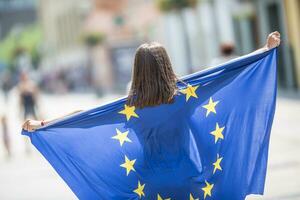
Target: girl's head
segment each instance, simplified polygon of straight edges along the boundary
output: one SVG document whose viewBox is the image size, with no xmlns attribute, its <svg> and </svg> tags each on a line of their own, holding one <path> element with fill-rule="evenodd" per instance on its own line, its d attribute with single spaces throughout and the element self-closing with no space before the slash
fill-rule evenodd
<svg viewBox="0 0 300 200">
<path fill-rule="evenodd" d="M 176 93 L 177 88 L 176 84 L 177 78 L 173 71 L 171 63 L 168 55 L 164 47 L 160 44 L 156 42 L 151 43 L 146 43 L 141 45 L 137 50 L 135 55 L 134 64 L 131 87 L 129 92 L 128 101 L 129 104 L 140 108 L 147 106 L 152 106 L 161 104 L 166 103 L 171 103 L 173 95 Z"/>
</svg>

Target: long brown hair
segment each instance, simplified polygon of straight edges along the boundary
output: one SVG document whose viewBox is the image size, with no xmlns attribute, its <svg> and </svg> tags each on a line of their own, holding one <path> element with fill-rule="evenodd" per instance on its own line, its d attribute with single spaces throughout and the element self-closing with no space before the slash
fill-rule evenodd
<svg viewBox="0 0 300 200">
<path fill-rule="evenodd" d="M 131 86 L 128 97 L 127 103 L 132 106 L 135 106 L 139 108 L 142 108 L 146 106 L 153 106 L 172 102 L 174 94 L 176 93 L 177 89 L 176 83 L 178 79 L 173 71 L 171 63 L 168 55 L 164 47 L 160 44 L 156 42 L 142 44 L 139 48 L 138 48 L 135 55 L 133 72 L 132 73 L 132 81 Z"/>
</svg>

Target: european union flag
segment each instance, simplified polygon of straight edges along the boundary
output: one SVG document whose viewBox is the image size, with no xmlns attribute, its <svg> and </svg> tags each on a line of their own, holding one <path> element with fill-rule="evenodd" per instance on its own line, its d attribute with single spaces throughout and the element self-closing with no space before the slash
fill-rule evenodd
<svg viewBox="0 0 300 200">
<path fill-rule="evenodd" d="M 125 98 L 113 102 L 106 105 L 71 116 L 44 127 L 33 133 L 22 131 L 29 136 L 33 145 L 39 150 L 73 191 L 79 199 L 88 200 L 100 199 L 105 200 L 136 200 L 140 199 L 163 200 L 180 200 L 205 199 L 240 200 L 245 198 L 247 194 L 263 194 L 266 173 L 270 132 L 275 108 L 276 94 L 276 48 L 267 52 L 247 57 L 210 69 L 187 76 L 183 80 L 188 84 L 177 83 L 180 91 L 172 104 L 162 105 L 140 109 L 127 105 Z"/>
</svg>

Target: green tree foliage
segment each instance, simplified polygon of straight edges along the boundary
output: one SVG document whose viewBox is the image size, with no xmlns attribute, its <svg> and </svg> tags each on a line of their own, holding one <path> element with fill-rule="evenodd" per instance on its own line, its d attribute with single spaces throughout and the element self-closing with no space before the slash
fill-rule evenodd
<svg viewBox="0 0 300 200">
<path fill-rule="evenodd" d="M 8 66 L 10 66 L 13 61 L 20 50 L 28 52 L 30 55 L 34 64 L 38 64 L 38 60 L 40 56 L 39 48 L 41 44 L 42 40 L 42 36 L 40 28 L 36 25 L 32 25 L 22 29 L 17 35 L 12 33 L 7 35 L 1 42 L 0 40 L 0 63 L 4 63 Z"/>
<path fill-rule="evenodd" d="M 89 47 L 93 47 L 97 45 L 102 43 L 103 42 L 105 38 L 104 34 L 97 32 L 93 33 L 86 33 L 83 38 L 84 38 L 84 43 Z"/>
<path fill-rule="evenodd" d="M 197 0 L 157 0 L 157 4 L 160 10 L 167 12 L 173 10 L 179 10 L 190 7 L 195 7 L 197 3 Z"/>
</svg>

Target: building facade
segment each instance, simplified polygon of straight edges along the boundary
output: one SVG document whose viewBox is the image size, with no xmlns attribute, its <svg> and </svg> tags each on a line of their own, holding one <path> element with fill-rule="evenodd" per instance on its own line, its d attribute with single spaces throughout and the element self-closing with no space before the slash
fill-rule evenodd
<svg viewBox="0 0 300 200">
<path fill-rule="evenodd" d="M 32 0 L 0 0 L 0 40 L 6 37 L 9 33 L 15 29 L 22 29 L 25 25 L 30 25 L 36 22 L 37 18 L 36 5 L 36 1 Z"/>
<path fill-rule="evenodd" d="M 62 1 L 56 0 L 40 0 L 38 6 L 39 22 L 40 22 L 43 34 L 43 68 L 52 68 L 64 66 L 71 66 L 76 64 L 74 63 L 84 63 L 86 58 L 86 53 L 84 49 L 83 43 L 81 40 L 81 36 L 83 32 L 82 28 L 84 23 L 85 18 L 85 14 L 88 10 L 89 5 L 86 1 L 78 0 L 66 0 Z"/>
<path fill-rule="evenodd" d="M 101 44 L 93 49 L 94 57 L 94 80 L 98 90 L 102 93 L 107 93 L 114 91 L 124 92 L 126 89 L 131 77 L 131 71 L 133 64 L 133 58 L 136 49 L 141 43 L 159 38 L 159 34 L 154 33 L 156 30 L 155 21 L 159 15 L 152 1 L 128 0 L 114 0 L 110 1 L 102 0 L 93 0 L 93 8 L 87 18 L 85 26 L 85 31 L 91 33 L 95 32 L 103 34 L 106 40 Z"/>
<path fill-rule="evenodd" d="M 135 49 L 143 42 L 156 41 L 161 43 L 167 48 L 176 72 L 179 76 L 190 73 L 190 69 L 197 71 L 211 66 L 212 60 L 220 55 L 220 46 L 224 43 L 232 43 L 235 47 L 235 54 L 242 55 L 249 53 L 263 46 L 269 33 L 276 30 L 282 33 L 282 44 L 279 48 L 278 82 L 280 88 L 287 89 L 300 88 L 299 47 L 299 0 L 290 0 L 286 1 L 276 0 L 199 0 L 196 7 L 183 9 L 181 15 L 174 11 L 166 12 L 161 12 L 154 1 L 144 0 L 95 0 L 87 1 L 79 0 L 73 1 L 69 0 L 63 1 L 41 0 L 39 5 L 41 23 L 44 28 L 46 60 L 61 63 L 77 63 L 87 58 L 85 47 L 79 39 L 82 32 L 89 33 L 102 33 L 105 38 L 104 42 L 91 49 L 93 68 L 93 75 L 94 83 L 105 93 L 115 90 L 124 91 L 130 79 Z M 84 2 L 91 2 L 88 7 Z M 77 27 L 82 27 L 81 31 Z"/>
<path fill-rule="evenodd" d="M 231 43 L 235 45 L 236 55 L 243 55 L 251 52 L 263 46 L 269 33 L 276 30 L 280 31 L 282 35 L 282 43 L 279 48 L 278 71 L 278 82 L 279 88 L 293 90 L 300 87 L 299 80 L 300 79 L 299 72 L 299 23 L 300 20 L 299 15 L 299 0 L 285 1 L 277 0 L 200 0 L 196 9 L 186 9 L 184 12 L 189 34 L 190 44 L 190 50 L 192 57 L 192 63 L 194 71 L 204 69 L 200 66 L 210 66 L 211 60 L 220 55 L 219 47 L 223 43 Z M 182 38 L 182 28 L 178 22 L 178 17 L 175 13 L 164 14 L 165 26 L 165 40 L 175 66 L 182 75 L 187 73 L 185 68 L 179 67 L 187 64 L 186 57 L 184 55 L 185 51 Z"/>
<path fill-rule="evenodd" d="M 294 83 L 299 90 L 300 86 L 300 0 L 287 0 L 285 1 L 284 1 L 286 17 L 285 16 L 286 22 L 286 27 L 287 29 L 289 49 L 291 54 L 292 64 L 295 72 L 293 77 L 294 79 Z"/>
</svg>

